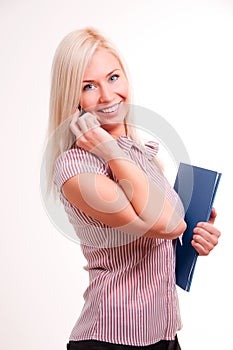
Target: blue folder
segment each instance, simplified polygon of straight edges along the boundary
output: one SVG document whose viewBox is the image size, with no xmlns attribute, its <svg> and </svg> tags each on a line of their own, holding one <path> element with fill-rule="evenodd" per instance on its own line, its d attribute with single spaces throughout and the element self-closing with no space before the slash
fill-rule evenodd
<svg viewBox="0 0 233 350">
<path fill-rule="evenodd" d="M 221 173 L 203 168 L 184 163 L 180 163 L 175 181 L 174 188 L 178 194 L 184 206 L 185 212 L 185 219 L 187 226 L 187 228 L 183 235 L 182 242 L 182 246 L 179 240 L 177 240 L 176 247 L 176 284 L 183 289 L 187 291 L 190 291 L 191 284 L 198 255 L 197 251 L 192 247 L 191 243 L 193 234 L 193 230 L 198 222 L 203 221 L 207 221 L 209 220 L 214 200 L 221 176 Z"/>
</svg>

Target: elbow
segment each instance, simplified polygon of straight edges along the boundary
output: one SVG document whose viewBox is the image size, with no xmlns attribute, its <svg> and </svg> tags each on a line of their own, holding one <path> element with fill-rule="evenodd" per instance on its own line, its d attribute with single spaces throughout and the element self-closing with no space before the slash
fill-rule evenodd
<svg viewBox="0 0 233 350">
<path fill-rule="evenodd" d="M 182 235 L 186 229 L 187 227 L 187 226 L 186 222 L 182 219 L 181 219 L 177 226 L 170 231 L 168 232 L 167 230 L 166 236 L 167 234 L 167 239 L 175 239 Z"/>
<path fill-rule="evenodd" d="M 144 237 L 153 238 L 163 239 L 172 240 L 177 238 L 181 235 L 183 234 L 183 233 L 186 229 L 187 225 L 183 219 L 181 219 L 176 226 L 171 227 L 171 225 L 157 225 L 147 230 L 146 234 L 144 234 Z"/>
</svg>

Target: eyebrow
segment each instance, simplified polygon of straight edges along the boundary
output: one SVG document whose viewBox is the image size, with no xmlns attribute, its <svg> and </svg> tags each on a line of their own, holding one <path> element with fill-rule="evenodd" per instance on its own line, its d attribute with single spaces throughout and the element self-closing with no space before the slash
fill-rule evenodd
<svg viewBox="0 0 233 350">
<path fill-rule="evenodd" d="M 110 72 L 106 75 L 106 78 L 111 75 L 115 72 L 121 70 L 119 68 L 117 69 L 115 69 Z M 83 80 L 83 83 L 92 83 L 96 81 L 94 80 L 90 80 L 92 79 L 88 80 Z"/>
</svg>

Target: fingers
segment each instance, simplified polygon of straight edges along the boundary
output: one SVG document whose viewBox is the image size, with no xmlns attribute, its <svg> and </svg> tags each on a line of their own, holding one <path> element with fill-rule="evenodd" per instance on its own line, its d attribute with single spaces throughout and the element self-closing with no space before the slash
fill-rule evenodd
<svg viewBox="0 0 233 350">
<path fill-rule="evenodd" d="M 208 255 L 218 243 L 218 240 L 221 234 L 219 230 L 211 224 L 209 223 L 199 222 L 201 223 L 198 223 L 194 230 L 194 233 L 192 242 L 191 242 L 193 246 L 197 251 L 200 255 Z"/>
<path fill-rule="evenodd" d="M 196 249 L 199 254 L 199 255 L 203 256 L 207 256 L 212 251 L 215 246 L 215 244 L 209 242 L 204 239 L 200 236 L 193 236 L 193 239 L 191 243 L 194 248 Z"/>
<path fill-rule="evenodd" d="M 74 115 L 73 116 L 73 117 L 70 124 L 70 129 L 72 132 L 76 137 L 77 138 L 79 134 L 79 130 L 76 123 L 77 123 L 79 117 L 81 112 L 80 113 L 79 109 L 77 109 Z"/>
<path fill-rule="evenodd" d="M 88 113 L 86 117 L 84 115 L 83 121 L 85 118 L 85 122 L 88 129 L 90 130 L 96 127 L 99 127 L 100 125 L 100 124 L 96 117 L 95 117 L 91 114 Z"/>
<path fill-rule="evenodd" d="M 215 226 L 208 222 L 209 223 L 205 222 L 199 222 L 196 227 L 197 229 L 206 231 L 208 233 L 219 238 L 221 234 L 220 232 Z"/>
<path fill-rule="evenodd" d="M 80 111 L 77 111 L 77 113 L 75 113 L 70 124 L 70 128 L 73 133 L 76 137 L 76 140 L 83 136 L 86 133 L 90 130 L 92 129 L 100 126 L 100 124 L 97 120 L 93 115 L 89 113 L 85 113 L 84 115 L 80 117 Z"/>
<path fill-rule="evenodd" d="M 209 221 L 210 224 L 214 224 L 215 220 L 217 216 L 217 213 L 215 209 L 216 208 L 212 208 L 212 209 Z"/>
</svg>

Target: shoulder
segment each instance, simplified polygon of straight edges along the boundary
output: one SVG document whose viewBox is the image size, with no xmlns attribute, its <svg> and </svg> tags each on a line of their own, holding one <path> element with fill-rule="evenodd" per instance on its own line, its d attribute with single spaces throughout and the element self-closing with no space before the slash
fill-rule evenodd
<svg viewBox="0 0 233 350">
<path fill-rule="evenodd" d="M 59 156 L 57 158 L 55 164 L 55 168 L 59 168 L 61 166 L 71 166 L 76 164 L 77 165 L 82 166 L 80 165 L 93 166 L 102 164 L 103 165 L 105 164 L 104 160 L 98 157 L 92 153 L 85 150 L 79 147 L 78 147 L 70 149 L 64 152 Z"/>
<path fill-rule="evenodd" d="M 93 173 L 107 175 L 107 165 L 104 160 L 89 152 L 81 148 L 77 147 L 66 151 L 57 157 L 54 167 L 54 182 L 59 188 L 70 178 L 78 174 L 83 173 Z"/>
</svg>

